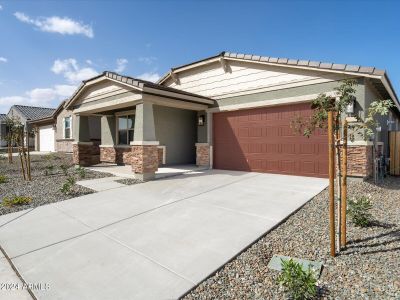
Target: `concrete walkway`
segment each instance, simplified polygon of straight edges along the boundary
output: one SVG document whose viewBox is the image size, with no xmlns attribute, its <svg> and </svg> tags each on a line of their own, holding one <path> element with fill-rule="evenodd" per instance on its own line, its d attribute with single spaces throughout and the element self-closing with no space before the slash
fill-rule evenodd
<svg viewBox="0 0 400 300">
<path fill-rule="evenodd" d="M 203 167 L 199 167 L 195 165 L 173 165 L 175 166 L 159 167 L 155 175 L 155 179 L 160 179 L 169 177 L 191 173 L 195 173 L 202 172 L 209 168 Z M 134 175 L 132 171 L 132 167 L 129 165 L 122 165 L 107 164 L 109 165 L 103 164 L 92 166 L 87 168 L 90 170 L 107 173 L 111 174 L 118 177 L 129 178 L 134 178 Z"/>
<path fill-rule="evenodd" d="M 124 187 L 127 185 L 117 182 L 118 180 L 125 179 L 124 177 L 118 177 L 114 176 L 116 177 L 108 177 L 92 179 L 87 180 L 77 181 L 76 184 L 83 186 L 98 192 L 118 188 Z"/>
<path fill-rule="evenodd" d="M 0 251 L 0 286 L 1 284 L 0 293 L 0 299 L 15 300 L 25 300 L 32 299 L 28 291 L 21 280 L 16 274 L 12 268 L 4 255 Z"/>
<path fill-rule="evenodd" d="M 176 299 L 196 285 L 326 187 L 327 179 L 227 171 L 211 170 L 200 174 L 188 174 L 105 191 L 44 206 L 31 210 L 0 217 L 0 238 L 1 244 L 25 280 L 31 283 L 47 283 L 50 289 L 33 291 L 39 299 Z"/>
</svg>

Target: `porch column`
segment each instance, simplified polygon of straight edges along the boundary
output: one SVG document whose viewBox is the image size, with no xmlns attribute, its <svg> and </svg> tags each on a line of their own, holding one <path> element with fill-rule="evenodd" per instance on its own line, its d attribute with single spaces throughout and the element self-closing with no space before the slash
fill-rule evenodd
<svg viewBox="0 0 400 300">
<path fill-rule="evenodd" d="M 135 174 L 135 178 L 139 179 L 144 181 L 154 179 L 155 173 L 158 169 L 158 151 L 157 147 L 159 143 L 156 139 L 154 117 L 153 108 L 153 104 L 145 102 L 136 106 L 134 136 L 134 141 L 131 142 L 132 148 L 132 169 Z"/>
<path fill-rule="evenodd" d="M 77 115 L 75 119 L 75 124 L 73 124 L 73 135 L 74 139 L 73 148 L 73 163 L 77 165 L 84 166 L 88 166 L 99 163 L 99 147 L 90 141 L 89 120 L 88 116 Z"/>
<path fill-rule="evenodd" d="M 33 129 L 34 135 L 34 149 L 35 151 L 39 151 L 40 149 L 40 139 L 39 128 L 36 126 L 35 125 Z"/>
<path fill-rule="evenodd" d="M 116 120 L 115 116 L 106 115 L 101 117 L 101 134 L 100 157 L 100 161 L 110 163 L 117 163 L 117 157 L 115 145 L 116 145 Z"/>
<path fill-rule="evenodd" d="M 199 111 L 197 115 L 197 125 L 198 139 L 196 145 L 196 166 L 209 167 L 211 166 L 211 153 L 212 149 L 211 144 L 211 133 L 210 135 L 212 115 L 204 111 Z M 200 123 L 203 122 L 203 124 Z"/>
</svg>

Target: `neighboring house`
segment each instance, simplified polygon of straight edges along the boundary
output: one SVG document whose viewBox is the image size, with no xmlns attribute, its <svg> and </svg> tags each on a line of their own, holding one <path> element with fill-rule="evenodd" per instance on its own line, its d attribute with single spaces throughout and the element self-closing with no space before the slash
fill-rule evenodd
<svg viewBox="0 0 400 300">
<path fill-rule="evenodd" d="M 5 114 L 0 114 L 0 147 L 5 147 L 7 146 L 6 135 L 7 134 L 6 129 L 6 121 L 7 115 Z"/>
<path fill-rule="evenodd" d="M 322 92 L 335 97 L 334 89 L 343 79 L 353 78 L 358 81 L 354 114 L 362 118 L 366 116 L 368 105 L 376 99 L 392 99 L 396 105 L 388 118 L 381 118 L 381 132 L 377 133 L 377 139 L 384 153 L 388 152 L 387 131 L 397 129 L 400 115 L 398 99 L 385 72 L 374 68 L 299 60 L 266 57 L 223 52 L 215 56 L 173 69 L 157 83 L 150 82 L 121 75 L 111 72 L 106 72 L 84 82 L 63 106 L 63 111 L 72 117 L 73 145 L 73 159 L 76 164 L 89 165 L 101 162 L 131 165 L 136 178 L 151 180 L 160 165 L 193 164 L 221 169 L 264 172 L 321 177 L 328 177 L 328 154 L 327 135 L 322 131 L 318 131 L 309 138 L 297 135 L 291 127 L 291 122 L 296 115 L 308 116 L 312 113 L 309 103 Z M 349 172 L 350 176 L 367 177 L 372 173 L 372 142 L 359 139 L 349 145 Z M 100 142 L 93 140 L 92 131 L 99 124 L 90 122 L 94 118 L 101 119 Z M 57 120 L 57 133 L 67 127 Z"/>
<path fill-rule="evenodd" d="M 71 153 L 73 149 L 72 144 L 74 140 L 73 135 L 73 128 L 75 121 L 75 116 L 69 111 L 64 108 L 66 102 L 64 100 L 51 115 L 44 118 L 37 119 L 29 122 L 35 133 L 35 150 L 43 152 L 55 152 L 53 151 Z M 98 143 L 100 142 L 100 117 L 91 116 L 89 117 L 90 131 L 90 141 Z"/>
<path fill-rule="evenodd" d="M 35 107 L 31 106 L 17 105 L 13 105 L 10 109 L 7 115 L 10 118 L 16 119 L 21 122 L 24 126 L 26 131 L 30 133 L 29 144 L 30 148 L 35 148 L 35 139 L 32 133 L 32 127 L 29 122 L 31 121 L 47 117 L 53 114 L 53 112 L 56 110 L 52 108 Z"/>
</svg>

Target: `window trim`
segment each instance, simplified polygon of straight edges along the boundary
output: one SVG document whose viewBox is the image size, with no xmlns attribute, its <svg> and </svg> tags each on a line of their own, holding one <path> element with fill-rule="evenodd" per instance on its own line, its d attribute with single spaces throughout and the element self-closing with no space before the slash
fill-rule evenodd
<svg viewBox="0 0 400 300">
<path fill-rule="evenodd" d="M 120 144 L 119 139 L 119 125 L 118 118 L 121 117 L 126 117 L 130 115 L 135 116 L 135 110 L 128 110 L 130 111 L 117 112 L 113 115 L 115 115 L 115 121 L 116 127 L 115 125 L 116 130 L 115 135 L 116 133 L 116 146 L 129 146 L 129 138 L 128 139 L 128 144 Z M 127 133 L 127 137 L 129 137 L 129 130 L 128 128 Z M 136 122 L 136 119 L 135 120 Z M 134 129 L 133 130 L 134 132 Z"/>
<path fill-rule="evenodd" d="M 63 119 L 63 139 L 72 139 L 72 115 L 68 116 L 65 116 Z M 70 124 L 69 128 L 70 132 L 70 136 L 67 138 L 65 132 L 67 128 L 66 127 L 66 119 L 69 118 L 70 120 Z"/>
</svg>

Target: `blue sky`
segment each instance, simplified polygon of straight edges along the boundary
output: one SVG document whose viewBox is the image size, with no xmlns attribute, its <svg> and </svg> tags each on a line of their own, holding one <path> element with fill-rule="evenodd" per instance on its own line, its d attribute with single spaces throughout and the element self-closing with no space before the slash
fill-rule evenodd
<svg viewBox="0 0 400 300">
<path fill-rule="evenodd" d="M 316 60 L 373 66 L 387 70 L 398 94 L 400 94 L 400 42 L 399 1 L 353 1 L 210 1 L 59 1 L 0 1 L 0 113 L 6 113 L 11 105 L 17 103 L 31 105 L 56 107 L 63 98 L 68 97 L 81 80 L 106 70 L 116 70 L 124 74 L 154 80 L 161 76 L 172 67 L 187 63 L 226 51 L 281 57 Z"/>
</svg>

